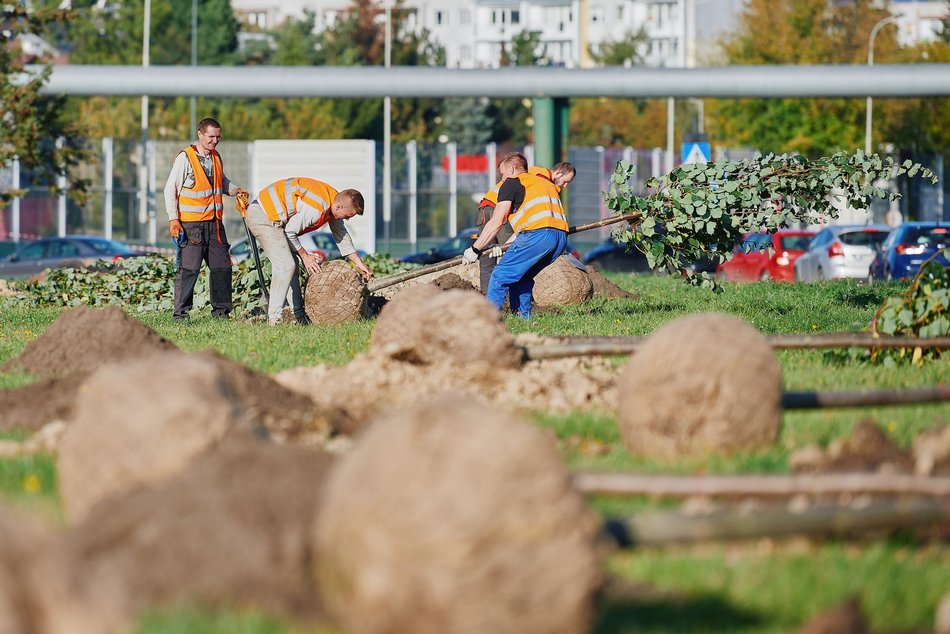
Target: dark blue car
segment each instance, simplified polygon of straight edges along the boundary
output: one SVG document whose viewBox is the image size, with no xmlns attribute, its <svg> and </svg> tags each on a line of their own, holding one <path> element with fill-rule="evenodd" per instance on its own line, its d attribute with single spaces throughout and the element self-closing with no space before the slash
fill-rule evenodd
<svg viewBox="0 0 950 634">
<path fill-rule="evenodd" d="M 950 223 L 930 222 L 906 222 L 894 229 L 882 245 L 871 264 L 869 272 L 869 280 L 892 280 L 912 278 L 916 275 L 922 263 L 935 254 L 938 250 L 950 249 Z M 950 268 L 950 262 L 945 251 L 933 261 Z"/>
</svg>

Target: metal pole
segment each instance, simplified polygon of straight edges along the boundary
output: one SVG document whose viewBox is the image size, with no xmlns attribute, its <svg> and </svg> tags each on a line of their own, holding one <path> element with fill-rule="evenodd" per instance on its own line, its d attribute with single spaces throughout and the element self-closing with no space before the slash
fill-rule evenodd
<svg viewBox="0 0 950 634">
<path fill-rule="evenodd" d="M 446 146 L 449 164 L 449 207 L 448 211 L 449 221 L 449 236 L 455 236 L 458 231 L 457 180 L 457 142 L 449 142 Z"/>
<path fill-rule="evenodd" d="M 60 238 L 66 235 L 66 181 L 65 168 L 61 165 L 57 178 L 57 185 L 59 189 L 57 200 L 57 234 Z M 55 143 L 56 148 L 60 150 L 64 147 L 65 141 L 63 137 L 58 137 Z"/>
<path fill-rule="evenodd" d="M 14 242 L 19 244 L 20 238 L 20 197 L 19 195 L 12 198 L 11 209 L 11 235 Z M 14 157 L 12 161 L 12 188 L 17 191 L 20 187 L 20 163 L 18 157 Z"/>
<path fill-rule="evenodd" d="M 103 234 L 106 239 L 111 240 L 113 233 L 113 141 L 112 137 L 107 137 L 102 139 L 103 165 L 104 163 L 103 181 Z"/>
<path fill-rule="evenodd" d="M 486 191 L 490 190 L 494 186 L 497 181 L 497 147 L 496 143 L 492 142 L 487 144 L 486 148 L 487 162 L 487 171 L 488 183 L 486 189 Z"/>
<path fill-rule="evenodd" d="M 148 140 L 146 146 L 147 150 L 146 155 L 146 161 L 148 176 L 148 189 L 147 193 L 148 209 L 148 244 L 155 245 L 157 241 L 157 223 L 154 200 L 157 182 L 157 141 L 153 140 Z"/>
<path fill-rule="evenodd" d="M 391 227 L 392 211 L 391 188 L 391 97 L 387 95 L 384 99 L 384 145 L 383 168 L 383 209 L 384 235 L 387 252 L 391 252 Z M 385 8 L 384 64 L 387 70 L 391 65 L 391 32 L 392 10 L 391 2 L 387 0 Z"/>
<path fill-rule="evenodd" d="M 412 253 L 417 250 L 417 206 L 418 202 L 417 197 L 417 144 L 414 139 L 406 144 L 407 160 L 408 164 L 409 212 L 409 239 Z"/>
<path fill-rule="evenodd" d="M 888 24 L 896 21 L 902 14 L 895 14 L 881 20 L 873 26 L 869 36 L 867 59 L 867 64 L 869 67 L 873 66 L 873 52 L 874 40 L 878 31 Z M 865 151 L 865 154 L 871 154 L 872 138 L 872 112 L 873 108 L 872 101 L 872 96 L 867 96 L 866 101 Z"/>
<path fill-rule="evenodd" d="M 667 139 L 666 162 L 666 167 L 665 171 L 668 173 L 673 170 L 674 162 L 674 132 L 675 102 L 674 98 L 670 97 L 667 100 Z"/>
<path fill-rule="evenodd" d="M 191 37 L 191 63 L 192 67 L 197 66 L 197 18 L 198 14 L 197 9 L 197 0 L 192 0 Z M 193 94 L 190 99 L 190 111 L 189 134 L 196 130 L 196 98 Z"/>
<path fill-rule="evenodd" d="M 141 140 L 139 174 L 139 224 L 145 223 L 148 219 L 148 188 L 147 155 L 149 100 L 148 95 L 142 95 L 141 108 Z M 146 69 L 149 65 L 150 37 L 150 0 L 145 0 L 143 19 L 143 38 L 142 67 Z"/>
</svg>

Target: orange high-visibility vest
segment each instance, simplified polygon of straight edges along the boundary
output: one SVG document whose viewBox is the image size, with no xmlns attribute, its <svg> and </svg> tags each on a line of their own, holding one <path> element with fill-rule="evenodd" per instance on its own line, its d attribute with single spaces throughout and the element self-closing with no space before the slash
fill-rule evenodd
<svg viewBox="0 0 950 634">
<path fill-rule="evenodd" d="M 315 179 L 302 177 L 296 177 L 276 181 L 260 192 L 258 196 L 258 202 L 272 222 L 287 222 L 291 216 L 297 213 L 297 204 L 304 204 L 316 210 L 321 214 L 317 224 L 307 227 L 304 232 L 312 231 L 324 225 L 332 219 L 330 208 L 334 199 L 338 193 L 333 187 L 321 181 Z"/>
<path fill-rule="evenodd" d="M 479 208 L 487 206 L 494 207 L 497 203 L 499 190 L 504 181 L 500 181 L 491 189 L 485 194 L 479 204 Z M 546 168 L 537 166 L 532 166 L 528 168 L 528 173 L 541 176 L 552 182 L 552 174 L 550 170 Z"/>
<path fill-rule="evenodd" d="M 185 222 L 203 221 L 221 219 L 223 215 L 223 169 L 220 156 L 216 150 L 210 150 L 213 164 L 213 179 L 210 183 L 206 174 L 199 161 L 196 147 L 192 145 L 183 150 L 192 167 L 194 174 L 194 186 L 190 189 L 184 188 L 179 192 L 178 199 L 179 220 Z"/>
<path fill-rule="evenodd" d="M 510 213 L 508 220 L 516 234 L 525 231 L 546 228 L 553 228 L 567 231 L 569 227 L 566 216 L 559 195 L 559 189 L 550 180 L 535 174 L 523 173 L 516 176 L 525 188 L 525 198 L 520 207 Z"/>
</svg>

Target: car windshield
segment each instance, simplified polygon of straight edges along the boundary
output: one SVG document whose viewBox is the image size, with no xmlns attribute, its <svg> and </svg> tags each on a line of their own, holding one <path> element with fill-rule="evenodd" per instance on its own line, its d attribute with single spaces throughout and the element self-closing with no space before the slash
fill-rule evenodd
<svg viewBox="0 0 950 634">
<path fill-rule="evenodd" d="M 747 253 L 760 252 L 771 247 L 772 243 L 771 235 L 765 234 L 752 234 L 736 245 L 736 253 Z"/>
<path fill-rule="evenodd" d="M 916 244 L 920 245 L 939 244 L 946 244 L 950 243 L 950 234 L 947 227 L 923 227 L 909 229 L 901 241 L 904 244 Z"/>
<path fill-rule="evenodd" d="M 129 248 L 125 245 L 119 242 L 103 239 L 92 239 L 83 241 L 97 253 L 104 254 L 125 253 L 129 252 Z"/>
<path fill-rule="evenodd" d="M 338 248 L 335 241 L 329 233 L 313 233 L 311 236 L 313 241 L 317 248 L 324 250 L 332 250 Z"/>
<path fill-rule="evenodd" d="M 839 236 L 839 240 L 843 243 L 850 246 L 861 246 L 873 248 L 879 247 L 887 238 L 889 232 L 874 230 L 861 230 L 857 231 L 845 232 Z"/>
<path fill-rule="evenodd" d="M 799 250 L 803 251 L 807 250 L 812 236 L 806 235 L 786 235 L 778 238 L 779 248 L 787 251 L 794 250 Z"/>
</svg>

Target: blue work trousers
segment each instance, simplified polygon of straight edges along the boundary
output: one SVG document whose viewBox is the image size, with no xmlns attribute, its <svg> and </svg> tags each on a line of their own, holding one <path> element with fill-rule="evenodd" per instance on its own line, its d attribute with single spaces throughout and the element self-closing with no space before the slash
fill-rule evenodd
<svg viewBox="0 0 950 634">
<path fill-rule="evenodd" d="M 526 319 L 531 318 L 532 296 L 535 276 L 544 268 L 554 262 L 565 249 L 567 237 L 566 231 L 551 228 L 519 232 L 511 246 L 501 258 L 491 275 L 486 296 L 499 310 L 508 296 L 511 311 Z"/>
</svg>

